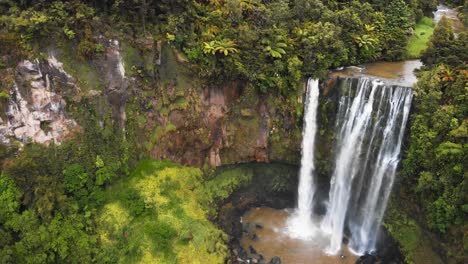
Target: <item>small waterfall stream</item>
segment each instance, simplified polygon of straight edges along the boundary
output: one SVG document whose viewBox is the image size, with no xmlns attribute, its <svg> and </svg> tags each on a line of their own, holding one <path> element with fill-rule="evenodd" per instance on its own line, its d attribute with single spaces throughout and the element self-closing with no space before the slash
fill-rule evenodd
<svg viewBox="0 0 468 264">
<path fill-rule="evenodd" d="M 291 236 L 299 238 L 310 238 L 315 234 L 315 230 L 311 215 L 312 217 L 313 200 L 316 189 L 315 183 L 313 178 L 314 170 L 314 150 L 317 127 L 317 111 L 319 100 L 319 82 L 315 79 L 308 79 L 307 92 L 305 103 L 304 122 L 302 148 L 302 153 L 298 193 L 298 208 L 294 215 L 288 223 L 288 228 Z"/>
<path fill-rule="evenodd" d="M 346 78 L 341 80 L 343 85 L 336 118 L 335 162 L 330 184 L 330 189 L 326 213 L 321 220 L 313 220 L 313 204 L 322 201 L 315 201 L 314 158 L 314 144 L 317 127 L 316 120 L 318 101 L 318 81 L 309 79 L 308 86 L 302 149 L 302 155 L 298 196 L 298 208 L 288 222 L 288 231 L 290 235 L 297 238 L 310 239 L 316 235 L 321 238 L 325 237 L 327 242 L 323 245 L 326 252 L 331 255 L 337 255 L 340 251 L 345 230 L 349 230 L 350 236 L 349 248 L 358 255 L 374 251 L 380 224 L 383 217 L 393 184 L 398 163 L 403 136 L 410 109 L 413 92 L 410 87 L 390 86 L 380 81 L 367 78 Z"/>
</svg>

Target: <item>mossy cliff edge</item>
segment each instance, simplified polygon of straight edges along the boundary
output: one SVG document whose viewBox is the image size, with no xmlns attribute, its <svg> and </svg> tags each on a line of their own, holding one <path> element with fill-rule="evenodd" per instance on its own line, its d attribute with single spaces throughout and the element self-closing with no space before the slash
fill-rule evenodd
<svg viewBox="0 0 468 264">
<path fill-rule="evenodd" d="M 214 85 L 197 77 L 185 61 L 182 55 L 168 44 L 146 40 L 144 47 L 137 47 L 115 40 L 99 38 L 104 48 L 101 54 L 90 60 L 79 61 L 73 57 L 73 47 L 68 46 L 48 48 L 44 50 L 45 57 L 32 61 L 22 61 L 14 68 L 4 70 L 6 78 L 17 80 L 4 85 L 4 93 L 15 94 L 14 87 L 18 86 L 25 101 L 33 101 L 36 88 L 30 86 L 36 81 L 42 82 L 41 89 L 61 99 L 64 106 L 59 110 L 68 116 L 74 117 L 80 127 L 78 108 L 82 107 L 82 101 L 88 101 L 99 115 L 103 116 L 107 114 L 129 134 L 137 135 L 138 139 L 133 142 L 140 151 L 140 156 L 172 160 L 186 165 L 197 166 L 207 165 L 213 167 L 229 164 L 254 161 L 265 162 L 272 160 L 297 163 L 300 155 L 301 129 L 300 110 L 297 114 L 287 108 L 302 108 L 302 88 L 300 93 L 286 103 L 284 98 L 269 94 L 261 94 L 250 84 L 241 80 Z M 15 133 L 18 128 L 12 125 L 1 134 L 6 141 L 49 143 L 36 137 L 38 133 L 48 135 L 47 127 L 37 127 L 36 131 L 25 136 Z M 51 111 L 53 103 L 47 105 L 47 109 L 36 109 L 34 105 L 29 105 L 30 111 L 39 113 Z M 37 123 L 53 123 L 61 117 L 57 116 L 42 120 L 38 118 Z M 20 104 L 16 95 L 6 100 L 8 106 Z M 12 119 L 11 107 L 7 107 L 5 124 Z M 39 75 L 31 77 L 25 76 L 24 71 Z M 25 126 L 30 126 L 27 120 L 19 120 Z M 30 69 L 23 66 L 26 62 L 32 65 Z M 55 142 L 62 141 L 57 135 Z M 53 63 L 61 65 L 56 68 Z"/>
</svg>

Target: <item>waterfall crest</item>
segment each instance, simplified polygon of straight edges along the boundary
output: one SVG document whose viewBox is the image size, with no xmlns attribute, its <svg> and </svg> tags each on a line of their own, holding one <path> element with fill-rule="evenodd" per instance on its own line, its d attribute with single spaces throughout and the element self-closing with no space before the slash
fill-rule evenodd
<svg viewBox="0 0 468 264">
<path fill-rule="evenodd" d="M 411 88 L 385 85 L 382 81 L 365 78 L 358 79 L 348 78 L 340 80 L 343 85 L 336 118 L 335 162 L 333 173 L 331 177 L 329 194 L 326 213 L 321 220 L 312 221 L 314 199 L 315 187 L 313 176 L 314 164 L 313 154 L 316 125 L 311 123 L 315 121 L 316 112 L 313 118 L 307 116 L 311 110 L 311 102 L 307 101 L 300 178 L 298 208 L 295 215 L 292 219 L 296 221 L 301 219 L 322 237 L 326 237 L 325 250 L 328 254 L 335 255 L 340 252 L 345 230 L 349 231 L 350 237 L 349 248 L 358 255 L 374 251 L 380 224 L 384 214 L 396 173 L 405 128 L 410 110 L 413 93 Z M 299 228 L 305 228 L 302 224 Z"/>
<path fill-rule="evenodd" d="M 313 200 L 316 189 L 313 175 L 314 173 L 314 149 L 317 127 L 317 111 L 319 100 L 319 82 L 315 79 L 309 79 L 307 85 L 307 90 L 305 103 L 304 122 L 302 148 L 301 168 L 300 169 L 298 195 L 298 207 L 294 215 L 290 220 L 288 224 L 288 230 L 291 236 L 305 239 L 313 237 L 316 231 L 312 219 Z"/>
</svg>

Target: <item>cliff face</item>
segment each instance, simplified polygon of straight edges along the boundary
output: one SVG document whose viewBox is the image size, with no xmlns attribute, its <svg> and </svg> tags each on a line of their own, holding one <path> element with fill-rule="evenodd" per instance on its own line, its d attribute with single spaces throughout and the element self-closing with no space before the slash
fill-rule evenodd
<svg viewBox="0 0 468 264">
<path fill-rule="evenodd" d="M 262 162 L 277 160 L 295 162 L 299 159 L 300 141 L 300 128 L 291 123 L 288 127 L 277 128 L 274 123 L 283 123 L 289 114 L 280 111 L 273 96 L 260 95 L 247 83 L 241 80 L 215 85 L 207 84 L 198 78 L 187 68 L 181 55 L 174 51 L 168 46 L 162 46 L 158 60 L 160 64 L 155 67 L 155 86 L 157 91 L 149 96 L 134 95 L 137 101 L 147 106 L 144 113 L 145 125 L 141 128 L 152 135 L 146 146 L 151 156 L 158 159 L 168 159 L 185 164 L 196 166 L 207 164 L 213 167 L 228 164 L 253 161 Z M 145 94 L 145 87 L 133 91 Z"/>
<path fill-rule="evenodd" d="M 99 56 L 81 61 L 74 59 L 66 48 L 53 47 L 45 51 L 46 58 L 18 62 L 15 71 L 6 71 L 13 75 L 10 92 L 0 127 L 0 140 L 5 144 L 33 142 L 43 144 L 60 143 L 85 128 L 75 110 L 81 107 L 91 107 L 103 116 L 108 112 L 120 128 L 138 135 L 138 139 L 135 143 L 145 153 L 141 156 L 150 156 L 157 159 L 169 159 L 186 165 L 199 166 L 207 164 L 212 167 L 249 161 L 266 162 L 273 160 L 297 162 L 300 156 L 301 131 L 298 123 L 289 112 L 282 110 L 280 100 L 273 95 L 261 95 L 249 84 L 241 80 L 214 85 L 209 84 L 195 75 L 183 57 L 168 45 L 150 40 L 139 44 L 144 49 L 137 49 L 130 45 L 122 44 L 115 40 L 98 38 L 105 49 Z M 295 103 L 302 104 L 300 93 Z M 86 99 L 93 104 L 81 104 Z"/>
<path fill-rule="evenodd" d="M 0 140 L 4 143 L 10 143 L 13 137 L 23 143 L 30 141 L 45 144 L 52 142 L 60 143 L 63 140 L 79 127 L 73 119 L 68 118 L 65 109 L 66 103 L 61 95 L 62 89 L 72 91 L 79 89 L 74 82 L 73 78 L 64 71 L 61 63 L 59 63 L 53 55 L 47 59 L 42 61 L 37 60 L 33 61 L 26 60 L 19 63 L 16 68 L 14 81 L 11 85 L 10 96 L 5 109 L 5 120 L 1 119 L 0 132 Z"/>
<path fill-rule="evenodd" d="M 105 88 L 101 91 L 93 89 L 84 90 L 76 83 L 87 83 L 86 78 L 80 79 L 75 78 L 65 71 L 64 64 L 58 60 L 56 54 L 63 54 L 60 49 L 50 49 L 45 52 L 47 58 L 31 60 L 25 60 L 18 63 L 14 71 L 7 71 L 12 73 L 12 81 L 8 99 L 5 108 L 3 109 L 5 118 L 0 120 L 0 141 L 7 144 L 17 141 L 21 144 L 32 142 L 43 144 L 48 144 L 52 142 L 59 144 L 81 129 L 80 125 L 66 112 L 67 100 L 78 104 L 82 98 L 103 97 L 111 108 L 114 118 L 123 127 L 125 120 L 125 104 L 128 85 L 122 60 L 119 51 L 119 42 L 114 40 L 105 40 L 106 50 L 103 55 L 91 62 L 96 68 L 96 72 Z M 75 68 L 77 65 L 66 65 L 70 68 Z"/>
</svg>

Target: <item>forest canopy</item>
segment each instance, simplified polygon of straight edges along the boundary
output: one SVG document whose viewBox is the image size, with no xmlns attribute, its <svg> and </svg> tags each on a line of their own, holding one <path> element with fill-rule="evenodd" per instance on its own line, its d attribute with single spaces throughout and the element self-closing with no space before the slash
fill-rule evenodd
<svg viewBox="0 0 468 264">
<path fill-rule="evenodd" d="M 100 49 L 93 37 L 111 31 L 120 32 L 127 36 L 138 37 L 150 36 L 157 39 L 168 41 L 178 48 L 193 65 L 199 75 L 219 83 L 227 80 L 244 79 L 254 84 L 261 91 L 276 89 L 284 93 L 297 86 L 302 76 L 323 77 L 329 68 L 378 60 L 399 60 L 405 57 L 406 44 L 416 21 L 435 10 L 437 2 L 432 0 L 403 1 L 325 1 L 285 0 L 263 1 L 259 0 L 195 1 L 184 0 L 170 1 L 139 0 L 135 1 L 1 1 L 0 6 L 0 24 L 4 25 L 2 39 L 8 39 L 16 31 L 16 36 L 27 47 L 42 38 L 61 37 L 79 42 L 79 54 L 90 57 Z"/>
<path fill-rule="evenodd" d="M 303 105 L 297 99 L 305 77 L 325 78 L 329 71 L 337 67 L 377 61 L 397 61 L 407 58 L 407 45 L 417 22 L 432 16 L 438 2 L 434 0 L 200 0 L 73 0 L 54 1 L 33 0 L 0 0 L 0 102 L 3 106 L 12 82 L 11 71 L 20 60 L 42 58 L 44 47 L 70 45 L 78 62 L 83 63 L 103 55 L 105 49 L 98 36 L 126 41 L 140 50 L 147 49 L 145 40 L 170 46 L 187 62 L 191 71 L 208 85 L 237 80 L 248 83 L 259 95 L 272 94 L 282 99 L 284 112 L 293 115 L 299 127 Z M 60 145 L 44 146 L 32 143 L 8 146 L 0 144 L 0 263 L 112 263 L 140 258 L 143 254 L 139 243 L 146 243 L 148 252 L 170 263 L 176 258 L 191 259 L 184 252 L 188 247 L 191 253 L 200 249 L 216 262 L 226 256 L 226 236 L 208 221 L 219 199 L 224 199 L 236 188 L 249 181 L 252 174 L 241 171 L 215 179 L 208 179 L 209 170 L 204 171 L 163 161 L 144 161 L 138 165 L 144 155 L 136 146 L 140 138 L 131 128 L 124 132 L 107 112 L 102 115 L 92 98 L 69 104 L 84 130 L 76 137 Z M 421 56 L 424 67 L 418 74 L 419 81 L 415 88 L 415 104 L 410 122 L 409 144 L 402 166 L 402 189 L 412 202 L 423 211 L 422 223 L 444 241 L 446 254 L 462 264 L 467 245 L 467 194 L 468 78 L 467 57 L 468 35 L 463 31 L 456 38 L 447 19 L 442 19 Z M 132 67 L 132 76 L 145 88 L 150 85 L 153 67 Z M 468 10 L 468 1 L 453 0 L 448 3 Z M 144 113 L 147 106 L 128 106 L 127 111 Z M 135 230 L 145 230 L 154 235 L 155 239 L 137 235 Z M 161 192 L 153 193 L 144 184 L 155 186 Z M 150 200 L 143 199 L 138 192 L 149 193 Z M 188 204 L 195 209 L 189 210 L 180 206 Z M 156 88 L 151 87 L 143 92 L 155 92 Z M 180 205 L 165 201 L 174 198 Z M 191 225 L 204 227 L 196 231 Z M 133 189 L 123 190 L 130 184 Z"/>
</svg>

